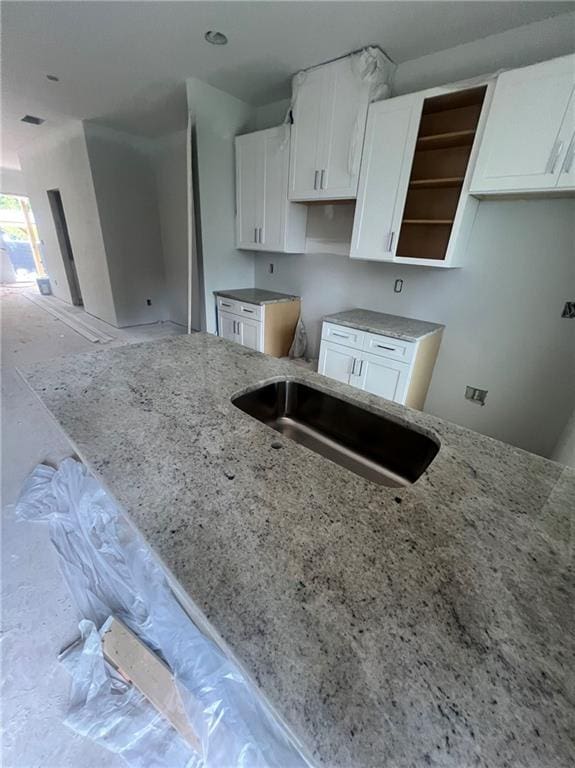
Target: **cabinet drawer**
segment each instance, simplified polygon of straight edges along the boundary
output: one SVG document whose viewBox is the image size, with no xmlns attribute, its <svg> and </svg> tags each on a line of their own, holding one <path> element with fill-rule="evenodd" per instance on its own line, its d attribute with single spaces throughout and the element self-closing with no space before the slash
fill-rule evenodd
<svg viewBox="0 0 575 768">
<path fill-rule="evenodd" d="M 238 302 L 238 314 L 248 317 L 255 320 L 261 320 L 262 314 L 262 306 L 248 303 L 244 302 Z"/>
<path fill-rule="evenodd" d="M 353 347 L 359 350 L 363 349 L 363 344 L 365 333 L 357 329 L 324 322 L 322 328 L 322 339 L 336 343 L 344 346 Z"/>
<path fill-rule="evenodd" d="M 393 338 L 377 334 L 365 333 L 364 340 L 363 349 L 367 352 L 384 357 L 408 363 L 413 359 L 416 345 L 416 343 Z"/>
<path fill-rule="evenodd" d="M 225 312 L 230 312 L 235 314 L 239 314 L 239 302 L 223 297 L 217 296 L 217 306 L 218 310 Z"/>
</svg>

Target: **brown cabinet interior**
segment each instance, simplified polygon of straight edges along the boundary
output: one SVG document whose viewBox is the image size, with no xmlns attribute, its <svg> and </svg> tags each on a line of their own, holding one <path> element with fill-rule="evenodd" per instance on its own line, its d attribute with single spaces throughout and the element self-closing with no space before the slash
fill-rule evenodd
<svg viewBox="0 0 575 768">
<path fill-rule="evenodd" d="M 445 258 L 452 227 L 462 188 L 485 94 L 486 86 L 428 98 L 424 102 L 397 250 L 397 257 L 440 260 Z"/>
</svg>

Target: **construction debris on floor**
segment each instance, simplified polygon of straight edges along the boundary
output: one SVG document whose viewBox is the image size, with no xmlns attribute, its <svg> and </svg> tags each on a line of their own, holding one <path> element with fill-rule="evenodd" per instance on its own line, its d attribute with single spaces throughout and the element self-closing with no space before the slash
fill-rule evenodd
<svg viewBox="0 0 575 768">
<path fill-rule="evenodd" d="M 80 462 L 66 458 L 57 470 L 41 464 L 26 481 L 16 507 L 17 516 L 24 521 L 48 521 L 51 539 L 58 552 L 61 570 L 82 616 L 79 640 L 60 655 L 73 680 L 71 704 L 65 723 L 77 732 L 93 739 L 106 748 L 121 755 L 131 765 L 146 768 L 208 768 L 256 766 L 275 768 L 307 764 L 245 677 L 211 640 L 199 631 L 177 601 L 155 556 L 110 498 Z"/>
</svg>

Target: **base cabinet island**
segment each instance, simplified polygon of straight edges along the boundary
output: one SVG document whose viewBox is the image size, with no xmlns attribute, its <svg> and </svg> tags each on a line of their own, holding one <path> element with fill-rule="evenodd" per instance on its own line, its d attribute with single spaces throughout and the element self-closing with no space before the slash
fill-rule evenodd
<svg viewBox="0 0 575 768">
<path fill-rule="evenodd" d="M 574 655 L 572 550 L 569 539 L 575 502 L 575 471 L 447 422 L 212 335 L 200 333 L 66 357 L 23 369 L 22 374 L 70 437 L 81 459 L 115 498 L 213 629 L 308 750 L 313 764 L 327 768 L 490 767 L 571 768 L 575 751 L 572 696 L 568 687 Z M 276 431 L 236 406 L 232 400 L 273 381 L 297 381 L 432 440 L 438 451 L 417 479 L 399 488 L 375 483 Z"/>
</svg>

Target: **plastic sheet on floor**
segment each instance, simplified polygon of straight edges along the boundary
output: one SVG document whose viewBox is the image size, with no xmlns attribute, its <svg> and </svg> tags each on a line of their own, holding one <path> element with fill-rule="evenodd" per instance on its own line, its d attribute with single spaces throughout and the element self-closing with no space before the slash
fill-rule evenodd
<svg viewBox="0 0 575 768">
<path fill-rule="evenodd" d="M 146 543 L 120 512 L 115 503 L 81 463 L 67 458 L 57 470 L 42 464 L 36 468 L 25 484 L 15 510 L 20 519 L 28 521 L 48 521 L 51 540 L 57 550 L 62 572 L 82 617 L 80 642 L 61 657 L 72 678 L 71 705 L 65 722 L 75 731 L 94 740 L 121 756 L 131 765 L 143 768 L 297 768 L 308 763 L 234 663 L 208 638 L 199 631 L 174 597 L 163 571 Z M 127 683 L 104 661 L 98 628 L 113 614 L 168 664 L 179 687 L 186 713 L 202 747 L 197 753 L 135 687 Z"/>
</svg>

